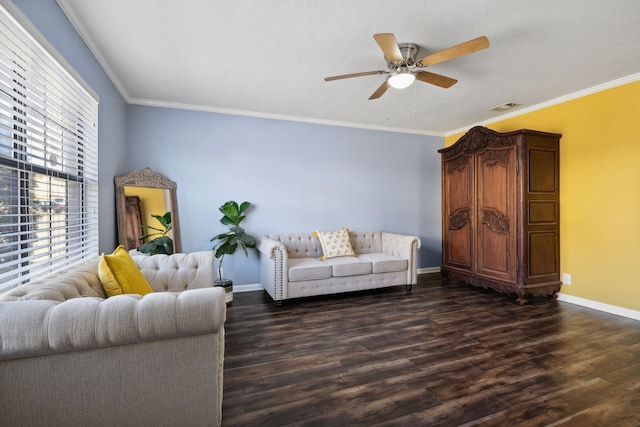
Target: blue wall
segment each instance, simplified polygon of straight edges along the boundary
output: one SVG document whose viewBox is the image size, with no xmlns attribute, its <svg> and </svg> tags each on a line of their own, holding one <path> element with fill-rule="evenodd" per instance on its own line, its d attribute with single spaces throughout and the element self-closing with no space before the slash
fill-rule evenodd
<svg viewBox="0 0 640 427">
<path fill-rule="evenodd" d="M 342 227 L 357 229 L 378 229 L 421 236 L 420 268 L 440 266 L 441 241 L 440 198 L 440 160 L 436 150 L 444 144 L 443 138 L 426 136 L 164 108 L 127 105 L 75 30 L 54 0 L 14 0 L 16 4 L 50 42 L 100 96 L 99 136 L 100 251 L 110 252 L 117 244 L 113 177 L 148 166 L 178 183 L 178 200 L 184 251 L 210 250 L 210 238 L 227 229 L 219 223 L 220 214 L 217 208 L 227 200 L 249 201 L 254 204 L 244 225 L 248 231 L 256 235 L 274 232 L 326 230 Z M 239 284 L 258 283 L 257 256 L 253 251 L 248 259 L 240 252 L 225 259 L 225 274 Z"/>
<path fill-rule="evenodd" d="M 383 230 L 420 236 L 422 243 L 419 267 L 435 267 L 440 265 L 441 242 L 440 199 L 440 159 L 436 150 L 444 145 L 442 138 L 436 137 L 211 113 L 142 106 L 128 106 L 129 169 L 140 169 L 148 166 L 177 182 L 183 251 L 210 250 L 210 238 L 227 229 L 220 222 L 218 207 L 228 200 L 249 201 L 254 205 L 243 224 L 248 232 L 258 235 L 274 232 L 308 232 L 346 227 L 357 230 Z M 238 284 L 258 283 L 258 262 L 254 252 L 248 259 L 240 252 L 224 260 L 225 275 Z"/>
</svg>

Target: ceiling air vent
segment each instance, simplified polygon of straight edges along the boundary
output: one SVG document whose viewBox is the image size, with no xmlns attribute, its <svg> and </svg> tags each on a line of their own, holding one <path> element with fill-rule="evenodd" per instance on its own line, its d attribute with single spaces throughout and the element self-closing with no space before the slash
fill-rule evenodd
<svg viewBox="0 0 640 427">
<path fill-rule="evenodd" d="M 517 106 L 522 105 L 520 104 L 515 103 L 511 102 L 507 102 L 509 103 L 502 104 L 491 108 L 489 109 L 495 111 L 499 112 L 503 111 L 508 110 Z"/>
</svg>

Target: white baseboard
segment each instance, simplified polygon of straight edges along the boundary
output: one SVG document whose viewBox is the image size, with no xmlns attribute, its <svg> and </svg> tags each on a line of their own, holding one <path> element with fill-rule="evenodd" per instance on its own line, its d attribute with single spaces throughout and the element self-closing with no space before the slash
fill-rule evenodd
<svg viewBox="0 0 640 427">
<path fill-rule="evenodd" d="M 636 320 L 640 320 L 640 311 L 633 310 L 607 304 L 561 293 L 558 293 L 558 300 L 582 306 L 604 312 Z M 421 268 L 416 272 L 419 274 L 434 273 L 440 272 L 440 267 L 429 267 L 427 268 Z"/>
<path fill-rule="evenodd" d="M 236 293 L 246 292 L 257 291 L 262 291 L 263 289 L 262 285 L 260 283 L 256 283 L 254 284 L 234 285 L 233 288 L 233 292 Z"/>
<path fill-rule="evenodd" d="M 620 307 L 602 303 L 595 301 L 561 293 L 558 293 L 558 300 L 600 311 L 636 320 L 640 320 L 640 311 L 637 311 Z"/>
<path fill-rule="evenodd" d="M 418 268 L 417 270 L 417 274 L 437 273 L 439 273 L 441 269 L 439 268 L 441 267 L 428 267 L 426 268 Z"/>
</svg>

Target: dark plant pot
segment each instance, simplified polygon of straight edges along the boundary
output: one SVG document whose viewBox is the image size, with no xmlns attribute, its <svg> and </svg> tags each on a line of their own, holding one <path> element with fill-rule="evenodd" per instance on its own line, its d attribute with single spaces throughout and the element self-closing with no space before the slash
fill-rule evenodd
<svg viewBox="0 0 640 427">
<path fill-rule="evenodd" d="M 231 303 L 233 299 L 233 281 L 228 279 L 218 279 L 214 281 L 214 285 L 217 287 L 223 287 L 225 291 L 225 299 L 227 304 Z"/>
</svg>

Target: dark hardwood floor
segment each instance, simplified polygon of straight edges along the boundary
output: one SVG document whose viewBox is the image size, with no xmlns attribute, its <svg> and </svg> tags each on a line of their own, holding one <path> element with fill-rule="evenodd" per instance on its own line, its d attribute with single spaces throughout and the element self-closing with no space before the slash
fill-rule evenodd
<svg viewBox="0 0 640 427">
<path fill-rule="evenodd" d="M 223 413 L 223 426 L 610 426 L 640 426 L 640 322 L 545 298 L 532 298 L 527 306 L 519 306 L 512 297 L 460 284 L 443 285 L 439 274 L 419 275 L 419 282 L 409 294 L 402 287 L 289 301 L 277 308 L 265 292 L 236 293 L 227 313 Z"/>
</svg>

